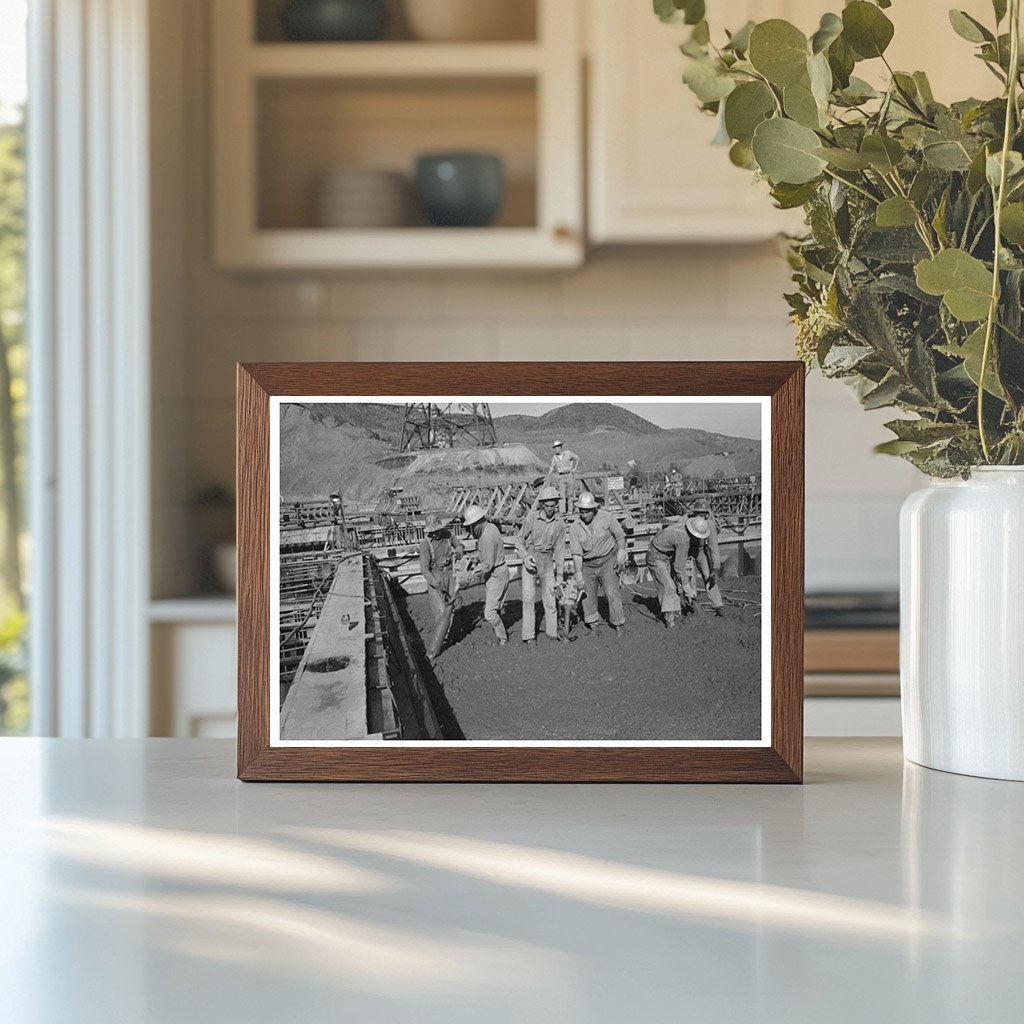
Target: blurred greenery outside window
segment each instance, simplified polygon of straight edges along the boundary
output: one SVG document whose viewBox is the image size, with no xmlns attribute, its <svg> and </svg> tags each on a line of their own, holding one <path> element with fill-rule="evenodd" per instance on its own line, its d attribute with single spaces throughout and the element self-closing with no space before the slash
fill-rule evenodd
<svg viewBox="0 0 1024 1024">
<path fill-rule="evenodd" d="M 0 0 L 0 735 L 24 733 L 29 727 L 29 698 L 26 649 L 27 624 L 26 571 L 28 536 L 25 525 L 25 453 L 28 398 L 26 383 L 27 359 L 25 336 L 25 65 L 26 61 L 25 0 Z"/>
</svg>

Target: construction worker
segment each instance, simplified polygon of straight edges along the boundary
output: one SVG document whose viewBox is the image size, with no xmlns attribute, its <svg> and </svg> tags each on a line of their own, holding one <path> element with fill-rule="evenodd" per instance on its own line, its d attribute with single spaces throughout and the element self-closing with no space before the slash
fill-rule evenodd
<svg viewBox="0 0 1024 1024">
<path fill-rule="evenodd" d="M 645 561 L 657 585 L 660 608 L 666 627 L 671 628 L 676 626 L 682 607 L 677 587 L 688 578 L 688 563 L 693 538 L 686 528 L 683 517 L 670 517 L 667 525 L 650 542 Z"/>
<path fill-rule="evenodd" d="M 446 638 L 453 619 L 456 587 L 453 570 L 457 561 L 463 554 L 463 547 L 460 541 L 453 536 L 447 524 L 438 520 L 431 520 L 424 527 L 425 536 L 419 547 L 419 561 L 420 571 L 427 584 L 427 594 L 433 618 L 433 626 L 429 634 L 426 651 L 428 660 L 432 663 L 438 656 Z"/>
<path fill-rule="evenodd" d="M 552 445 L 553 454 L 548 474 L 548 481 L 554 481 L 559 489 L 561 504 L 561 512 L 567 513 L 574 489 L 574 477 L 579 464 L 579 456 L 564 447 L 562 440 L 555 440 Z"/>
<path fill-rule="evenodd" d="M 485 598 L 484 619 L 491 625 L 501 647 L 508 644 L 507 632 L 500 616 L 500 611 L 509 585 L 509 573 L 504 551 L 504 543 L 497 526 L 487 521 L 485 510 L 478 505 L 471 505 L 466 508 L 463 520 L 477 542 L 477 550 L 471 566 L 472 582 L 485 584 Z"/>
<path fill-rule="evenodd" d="M 559 513 L 560 494 L 554 486 L 544 486 L 538 495 L 536 508 L 527 514 L 515 539 L 516 549 L 522 559 L 522 638 L 524 643 L 533 643 L 536 638 L 536 596 L 539 582 L 545 616 L 545 633 L 551 640 L 558 640 L 558 627 L 555 588 L 561 584 L 564 570 L 565 520 Z"/>
<path fill-rule="evenodd" d="M 599 619 L 597 600 L 598 582 L 603 589 L 608 602 L 610 623 L 619 635 L 626 624 L 617 571 L 625 566 L 628 557 L 624 532 L 615 517 L 605 510 L 600 509 L 593 494 L 587 490 L 576 499 L 578 517 L 569 528 L 568 532 L 576 582 L 585 592 L 583 605 L 585 626 L 592 631 Z"/>
<path fill-rule="evenodd" d="M 695 585 L 694 570 L 700 574 L 706 591 L 715 610 L 716 616 L 723 617 L 723 600 L 717 584 L 721 563 L 716 529 L 712 520 L 706 516 L 690 515 L 684 518 L 683 523 L 690 540 L 688 556 L 690 564 L 686 575 L 683 579 L 682 596 L 695 605 L 697 594 Z"/>
</svg>

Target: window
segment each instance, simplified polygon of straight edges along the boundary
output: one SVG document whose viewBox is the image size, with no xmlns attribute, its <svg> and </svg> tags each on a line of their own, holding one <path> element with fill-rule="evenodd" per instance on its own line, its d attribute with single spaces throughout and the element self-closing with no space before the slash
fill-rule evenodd
<svg viewBox="0 0 1024 1024">
<path fill-rule="evenodd" d="M 26 561 L 29 556 L 25 511 L 25 442 L 27 410 L 25 320 L 25 210 L 26 0 L 0 0 L 0 734 L 24 733 L 29 727 L 29 710 L 26 647 L 27 624 Z"/>
</svg>

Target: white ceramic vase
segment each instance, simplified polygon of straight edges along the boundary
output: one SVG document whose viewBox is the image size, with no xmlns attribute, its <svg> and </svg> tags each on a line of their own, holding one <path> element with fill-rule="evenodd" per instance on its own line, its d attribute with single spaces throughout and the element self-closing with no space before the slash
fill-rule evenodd
<svg viewBox="0 0 1024 1024">
<path fill-rule="evenodd" d="M 904 755 L 910 760 L 924 766 L 962 774 L 1024 781 L 1024 467 L 976 467 L 970 480 L 938 481 L 908 497 L 901 512 L 901 607 L 900 652 Z"/>
</svg>

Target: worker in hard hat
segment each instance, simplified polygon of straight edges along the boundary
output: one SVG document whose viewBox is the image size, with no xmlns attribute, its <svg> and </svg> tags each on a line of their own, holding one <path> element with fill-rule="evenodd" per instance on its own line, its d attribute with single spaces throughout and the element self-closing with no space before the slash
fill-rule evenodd
<svg viewBox="0 0 1024 1024">
<path fill-rule="evenodd" d="M 478 505 L 470 505 L 464 512 L 464 522 L 477 542 L 476 554 L 472 564 L 473 582 L 485 584 L 485 599 L 484 618 L 491 626 L 501 646 L 508 643 L 507 632 L 499 614 L 509 585 L 509 572 L 505 557 L 503 539 L 496 525 L 488 521 L 484 509 Z"/>
<path fill-rule="evenodd" d="M 427 594 L 433 618 L 432 628 L 427 635 L 426 655 L 431 664 L 438 657 L 452 623 L 454 615 L 455 591 L 454 566 L 463 553 L 463 545 L 452 533 L 447 523 L 436 519 L 428 522 L 424 529 L 425 536 L 419 547 L 419 563 L 420 571 L 427 585 Z"/>
<path fill-rule="evenodd" d="M 558 640 L 558 623 L 555 588 L 561 584 L 564 570 L 566 522 L 559 513 L 560 493 L 554 486 L 544 486 L 538 495 L 536 508 L 528 512 L 515 538 L 516 549 L 522 560 L 521 588 L 522 594 L 522 639 L 525 644 L 533 643 L 536 638 L 536 600 L 538 585 L 545 614 L 545 634 L 552 640 Z"/>
<path fill-rule="evenodd" d="M 686 528 L 683 517 L 670 517 L 668 524 L 652 538 L 646 554 L 646 564 L 657 585 L 660 609 L 666 628 L 676 627 L 682 608 L 678 588 L 688 577 L 688 564 L 693 538 Z"/>
<path fill-rule="evenodd" d="M 585 592 L 583 607 L 585 625 L 591 630 L 600 620 L 597 601 L 599 583 L 604 592 L 608 603 L 610 623 L 618 634 L 623 629 L 625 622 L 618 572 L 625 565 L 628 558 L 625 535 L 621 526 L 612 514 L 600 508 L 593 494 L 587 490 L 576 499 L 578 517 L 569 528 L 568 533 L 576 580 Z"/>
<path fill-rule="evenodd" d="M 565 448 L 561 440 L 556 439 L 552 444 L 553 455 L 551 461 L 548 474 L 548 481 L 553 482 L 558 487 L 561 503 L 561 512 L 567 513 L 574 489 L 574 477 L 579 465 L 579 455 Z"/>
<path fill-rule="evenodd" d="M 688 556 L 689 560 L 688 570 L 683 579 L 682 594 L 686 600 L 695 603 L 697 595 L 695 583 L 695 572 L 699 573 L 717 616 L 723 616 L 723 599 L 717 584 L 721 563 L 716 527 L 711 516 L 689 515 L 682 521 L 690 540 Z"/>
</svg>

